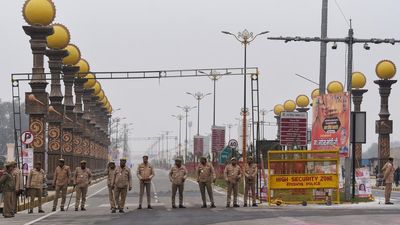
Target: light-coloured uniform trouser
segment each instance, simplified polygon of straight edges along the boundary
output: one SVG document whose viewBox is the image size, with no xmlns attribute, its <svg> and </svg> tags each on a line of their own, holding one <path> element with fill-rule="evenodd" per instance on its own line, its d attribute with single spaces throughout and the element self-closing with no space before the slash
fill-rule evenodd
<svg viewBox="0 0 400 225">
<path fill-rule="evenodd" d="M 172 205 L 175 206 L 175 200 L 177 189 L 179 192 L 179 205 L 183 205 L 183 198 L 184 184 L 176 185 L 178 184 L 172 184 Z"/>
<path fill-rule="evenodd" d="M 63 185 L 57 185 L 55 189 L 55 198 L 53 202 L 53 208 L 56 208 L 58 203 L 58 199 L 60 196 L 60 191 L 61 193 L 61 208 L 64 208 L 65 203 L 66 199 L 67 191 L 67 184 Z"/>
<path fill-rule="evenodd" d="M 256 201 L 255 184 L 254 180 L 246 180 L 245 187 L 244 200 L 244 204 L 247 204 L 248 194 L 249 190 L 250 190 L 252 198 L 252 203 L 254 204 Z"/>
<path fill-rule="evenodd" d="M 77 185 L 76 190 L 76 197 L 75 208 L 79 208 L 80 203 L 81 204 L 81 208 L 83 208 L 85 207 L 86 197 L 88 189 L 88 186 L 82 187 L 78 187 Z M 81 199 L 82 197 L 82 201 L 81 203 Z"/>
<path fill-rule="evenodd" d="M 10 192 L 6 191 L 8 192 L 3 192 L 3 198 L 4 202 L 3 209 L 3 215 L 8 217 L 13 215 L 13 197 L 15 194 L 15 192 L 11 191 Z"/>
<path fill-rule="evenodd" d="M 211 182 L 199 182 L 199 186 L 201 194 L 203 205 L 206 205 L 206 196 L 205 192 L 207 188 L 207 191 L 211 204 L 214 204 L 213 192 Z"/>
<path fill-rule="evenodd" d="M 232 190 L 233 192 L 233 204 L 237 204 L 238 191 L 239 183 L 237 182 L 233 184 L 233 183 L 228 182 L 227 185 L 228 185 L 227 200 L 227 204 L 230 204 L 231 200 Z"/>
<path fill-rule="evenodd" d="M 146 183 L 144 182 L 140 182 L 140 191 L 139 204 L 142 205 L 144 192 L 144 189 L 146 189 L 147 199 L 148 206 L 149 205 L 151 204 L 151 192 L 150 194 L 151 188 L 151 182 Z"/>
<path fill-rule="evenodd" d="M 386 183 L 385 186 L 385 203 L 386 203 L 390 202 L 390 198 L 392 190 L 392 183 Z"/>
<path fill-rule="evenodd" d="M 118 208 L 118 209 L 122 210 L 124 208 L 126 199 L 127 193 L 128 188 L 121 188 L 115 187 L 114 193 L 115 197 L 115 203 L 117 204 Z"/>
<path fill-rule="evenodd" d="M 30 209 L 33 210 L 34 206 L 34 201 L 37 196 L 38 200 L 38 209 L 41 210 L 42 208 L 42 189 L 40 188 L 33 188 L 29 189 L 31 199 L 30 197 Z"/>
<path fill-rule="evenodd" d="M 115 209 L 115 199 L 114 190 L 110 187 L 112 186 L 108 186 L 109 199 L 110 205 L 112 209 Z"/>
</svg>

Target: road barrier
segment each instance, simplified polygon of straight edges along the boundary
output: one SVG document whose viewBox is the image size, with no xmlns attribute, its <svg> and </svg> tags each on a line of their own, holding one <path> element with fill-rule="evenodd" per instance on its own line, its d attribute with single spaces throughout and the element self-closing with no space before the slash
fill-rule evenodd
<svg viewBox="0 0 400 225">
<path fill-rule="evenodd" d="M 339 151 L 325 150 L 291 150 L 281 151 L 268 151 L 268 200 L 269 204 L 278 201 L 290 204 L 323 203 L 340 203 L 339 180 Z"/>
</svg>

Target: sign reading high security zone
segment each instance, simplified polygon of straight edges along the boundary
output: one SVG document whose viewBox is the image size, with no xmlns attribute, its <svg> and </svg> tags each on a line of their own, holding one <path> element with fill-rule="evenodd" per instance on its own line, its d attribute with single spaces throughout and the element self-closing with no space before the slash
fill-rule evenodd
<svg viewBox="0 0 400 225">
<path fill-rule="evenodd" d="M 282 112 L 280 122 L 280 144 L 290 146 L 307 146 L 307 112 Z"/>
</svg>

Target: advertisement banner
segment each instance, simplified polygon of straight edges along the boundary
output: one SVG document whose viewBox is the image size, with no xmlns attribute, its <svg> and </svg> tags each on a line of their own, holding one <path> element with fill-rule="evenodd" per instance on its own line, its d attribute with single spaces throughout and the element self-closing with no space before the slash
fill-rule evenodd
<svg viewBox="0 0 400 225">
<path fill-rule="evenodd" d="M 338 176 L 334 174 L 319 174 L 309 175 L 303 174 L 305 175 L 271 175 L 270 184 L 272 189 L 307 189 L 328 188 L 338 188 Z"/>
<path fill-rule="evenodd" d="M 356 171 L 356 193 L 357 197 L 367 197 L 370 195 L 372 195 L 371 186 L 370 174 L 368 168 L 357 168 Z"/>
<path fill-rule="evenodd" d="M 22 162 L 22 172 L 23 176 L 27 176 L 29 175 L 29 171 L 34 168 L 33 157 L 33 149 L 31 148 L 23 148 L 21 152 L 21 158 L 22 158 L 20 162 Z"/>
<path fill-rule="evenodd" d="M 350 101 L 348 93 L 344 92 L 345 93 L 328 94 L 316 97 L 313 102 L 313 110 L 312 133 L 312 144 L 311 149 L 326 150 L 335 150 L 339 149 L 341 157 L 349 157 L 349 142 L 350 120 Z"/>
</svg>

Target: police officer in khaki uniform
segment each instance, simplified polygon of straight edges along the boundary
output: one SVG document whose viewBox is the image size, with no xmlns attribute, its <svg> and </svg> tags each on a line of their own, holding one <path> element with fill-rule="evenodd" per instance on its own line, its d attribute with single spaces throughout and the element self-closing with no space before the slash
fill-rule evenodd
<svg viewBox="0 0 400 225">
<path fill-rule="evenodd" d="M 144 189 L 146 189 L 148 208 L 148 209 L 152 209 L 151 204 L 151 192 L 150 194 L 151 188 L 151 179 L 155 176 L 153 166 L 149 163 L 148 162 L 148 156 L 144 154 L 143 159 L 143 163 L 140 164 L 137 169 L 137 177 L 139 178 L 140 184 L 140 189 L 139 204 L 138 209 L 142 209 L 142 205 L 144 192 Z"/>
<path fill-rule="evenodd" d="M 91 183 L 92 174 L 89 168 L 86 168 L 86 163 L 88 163 L 84 160 L 83 159 L 80 163 L 80 167 L 75 168 L 74 179 L 74 185 L 76 188 L 76 194 L 75 211 L 78 211 L 79 205 L 81 205 L 81 210 L 83 211 L 87 210 L 85 208 L 86 197 L 88 189 L 88 188 Z M 82 197 L 82 201 L 81 203 L 81 199 Z"/>
<path fill-rule="evenodd" d="M 22 193 L 23 187 L 23 179 L 21 170 L 18 168 L 17 163 L 16 161 L 12 161 L 11 164 L 13 166 L 12 175 L 14 179 L 15 187 L 15 191 L 12 199 L 13 209 L 13 213 L 16 214 L 18 210 L 17 208 L 18 202 L 18 198 L 21 193 Z"/>
<path fill-rule="evenodd" d="M 237 163 L 236 158 L 231 158 L 231 163 L 226 166 L 224 172 L 224 177 L 228 187 L 227 198 L 227 203 L 226 207 L 229 208 L 230 206 L 232 192 L 233 190 L 233 207 L 239 207 L 238 203 L 237 205 L 238 189 L 239 185 L 241 177 L 242 177 L 242 172 L 240 167 Z"/>
<path fill-rule="evenodd" d="M 106 175 L 107 173 L 107 185 L 108 189 L 110 206 L 113 213 L 115 213 L 116 206 L 115 205 L 115 198 L 114 191 L 112 187 L 113 177 L 114 179 L 115 167 L 115 163 L 114 161 L 110 161 L 108 164 L 107 168 L 105 172 Z"/>
<path fill-rule="evenodd" d="M 172 183 L 172 208 L 177 208 L 175 204 L 175 200 L 177 189 L 179 192 L 179 208 L 186 208 L 183 204 L 183 199 L 184 183 L 187 177 L 187 169 L 182 164 L 182 158 L 178 156 L 175 160 L 175 164 L 171 169 L 169 173 L 169 178 Z"/>
<path fill-rule="evenodd" d="M 207 208 L 206 201 L 206 193 L 205 195 L 206 188 L 211 204 L 210 208 L 215 208 L 214 200 L 213 196 L 212 183 L 215 183 L 216 177 L 216 175 L 213 167 L 211 163 L 207 163 L 207 158 L 203 156 L 200 159 L 200 163 L 196 170 L 197 180 L 198 181 L 202 199 L 203 204 L 201 208 Z"/>
<path fill-rule="evenodd" d="M 120 166 L 116 168 L 114 174 L 111 186 L 114 190 L 115 197 L 115 201 L 118 207 L 120 213 L 124 213 L 124 208 L 128 189 L 130 192 L 132 189 L 132 178 L 130 169 L 126 166 L 126 159 L 122 158 L 124 159 L 120 159 Z M 112 209 L 112 213 L 116 213 L 115 209 L 116 208 Z"/>
<path fill-rule="evenodd" d="M 13 206 L 13 197 L 15 194 L 15 184 L 14 179 L 12 175 L 13 168 L 13 164 L 9 163 L 8 162 L 5 166 L 6 169 L 3 174 L 0 178 L 0 186 L 2 186 L 3 190 L 3 203 L 4 201 L 3 210 L 3 215 L 5 218 L 9 218 L 14 217 Z"/>
<path fill-rule="evenodd" d="M 385 204 L 392 205 L 395 203 L 390 202 L 390 199 L 392 190 L 392 186 L 394 179 L 394 172 L 395 170 L 393 164 L 393 158 L 391 157 L 389 157 L 389 159 L 387 163 L 382 167 L 382 172 L 383 170 L 384 175 L 383 179 L 385 183 Z"/>
<path fill-rule="evenodd" d="M 52 211 L 56 211 L 58 200 L 61 191 L 61 199 L 62 197 L 60 210 L 64 212 L 64 207 L 66 199 L 68 185 L 71 175 L 70 167 L 65 165 L 65 162 L 63 158 L 59 158 L 59 164 L 56 168 L 54 174 L 53 180 L 53 184 L 52 184 L 55 189 L 55 198 L 53 202 L 53 207 Z"/>
<path fill-rule="evenodd" d="M 35 165 L 35 169 L 32 169 L 29 174 L 27 184 L 27 189 L 29 190 L 30 198 L 31 196 L 30 203 L 30 209 L 27 213 L 33 213 L 34 201 L 37 196 L 38 200 L 38 212 L 41 213 L 45 213 L 42 209 L 42 193 L 45 176 L 45 173 L 43 169 L 40 161 L 37 161 Z"/>
<path fill-rule="evenodd" d="M 252 156 L 248 157 L 248 163 L 244 166 L 245 184 L 244 203 L 243 207 L 247 207 L 248 194 L 249 190 L 251 191 L 252 201 L 252 206 L 255 207 L 257 206 L 256 202 L 255 183 L 256 185 L 257 173 L 258 169 L 257 166 L 258 165 L 253 162 L 253 157 Z"/>
</svg>

